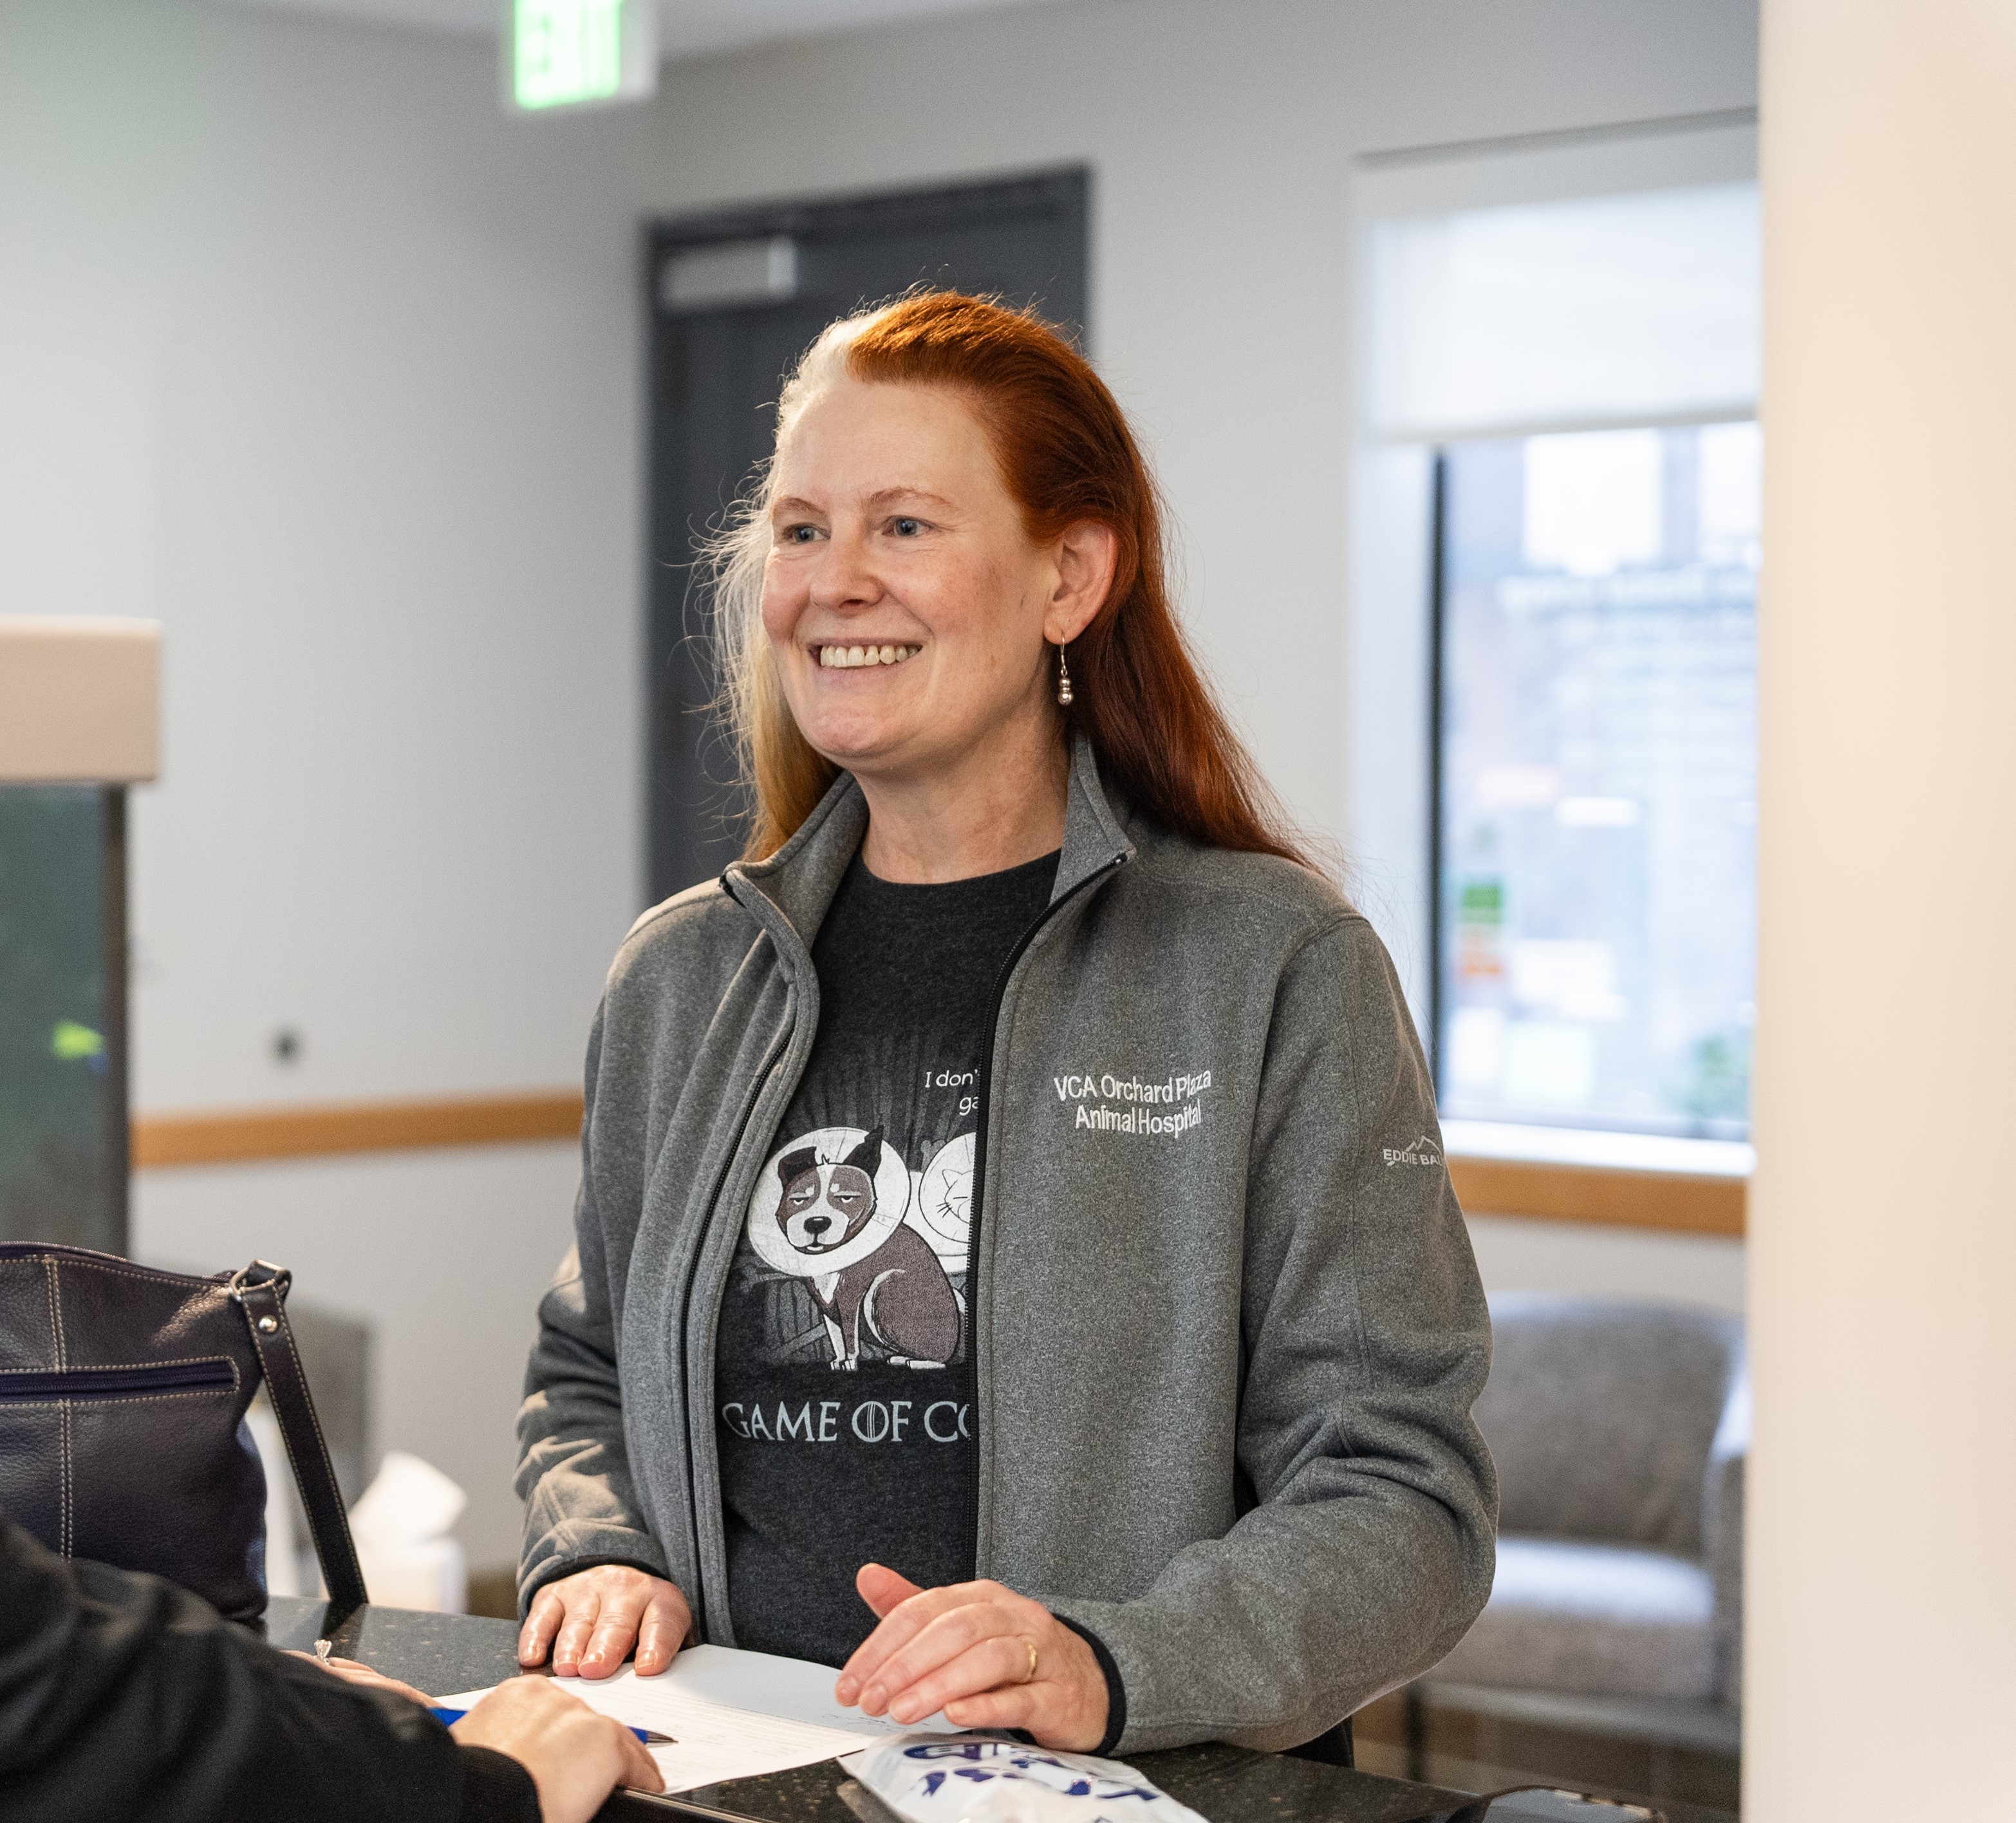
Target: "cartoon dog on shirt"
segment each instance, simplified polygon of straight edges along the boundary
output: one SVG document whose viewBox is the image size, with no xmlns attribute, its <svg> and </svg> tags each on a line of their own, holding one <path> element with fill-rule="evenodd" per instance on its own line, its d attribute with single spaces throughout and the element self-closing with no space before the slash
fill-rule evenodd
<svg viewBox="0 0 2016 1823">
<path fill-rule="evenodd" d="M 774 1166 L 781 1194 L 773 1212 L 765 1212 L 762 1197 L 751 1210 L 750 1240 L 766 1264 L 805 1281 L 826 1324 L 835 1369 L 857 1369 L 865 1332 L 891 1351 L 895 1364 L 920 1367 L 942 1367 L 953 1356 L 959 1341 L 963 1313 L 956 1294 L 930 1245 L 903 1220 L 905 1205 L 878 1191 L 878 1176 L 897 1175 L 883 1171 L 884 1129 L 878 1125 L 836 1162 L 821 1161 L 816 1146 L 804 1144 L 780 1155 Z"/>
</svg>

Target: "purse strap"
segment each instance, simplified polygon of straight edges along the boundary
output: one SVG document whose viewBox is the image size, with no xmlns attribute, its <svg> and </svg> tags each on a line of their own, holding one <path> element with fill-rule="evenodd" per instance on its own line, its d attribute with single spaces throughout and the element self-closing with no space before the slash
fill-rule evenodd
<svg viewBox="0 0 2016 1823">
<path fill-rule="evenodd" d="M 302 1499 L 330 1605 L 326 1625 L 334 1626 L 369 1600 L 341 1495 L 284 1307 L 291 1274 L 257 1259 L 230 1280 L 229 1295 L 242 1310 L 261 1366 L 272 1407 Z"/>
</svg>

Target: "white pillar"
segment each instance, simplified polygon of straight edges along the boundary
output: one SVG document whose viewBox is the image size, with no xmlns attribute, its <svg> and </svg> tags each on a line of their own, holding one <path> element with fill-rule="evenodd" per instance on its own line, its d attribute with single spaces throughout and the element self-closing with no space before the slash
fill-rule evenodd
<svg viewBox="0 0 2016 1823">
<path fill-rule="evenodd" d="M 2016 1815 L 2016 5 L 2009 0 L 1765 0 L 1762 117 L 1766 234 L 1766 561 L 1762 621 L 1762 926 L 1750 1291 L 1758 1403 L 1749 1503 L 1744 1811 L 1756 1823 Z"/>
</svg>

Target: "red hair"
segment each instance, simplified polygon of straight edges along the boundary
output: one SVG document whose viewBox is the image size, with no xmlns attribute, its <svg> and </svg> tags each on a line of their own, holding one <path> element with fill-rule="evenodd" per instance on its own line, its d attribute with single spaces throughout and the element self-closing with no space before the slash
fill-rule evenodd
<svg viewBox="0 0 2016 1823">
<path fill-rule="evenodd" d="M 1105 782 L 1134 809 L 1164 828 L 1205 845 L 1309 863 L 1295 834 L 1197 668 L 1170 604 L 1161 510 L 1157 488 L 1120 405 L 1082 354 L 1032 312 L 955 293 L 923 293 L 828 330 L 808 352 L 779 402 L 780 432 L 804 398 L 837 366 L 863 382 L 943 387 L 965 398 L 990 435 L 1003 479 L 1033 541 L 1048 544 L 1076 523 L 1106 525 L 1117 539 L 1116 571 L 1104 603 L 1067 650 L 1075 700 L 1062 712 L 1067 729 L 1088 737 Z M 758 802 L 751 855 L 772 852 L 808 816 L 835 772 L 804 743 L 765 739 L 763 726 L 781 706 L 781 692 L 751 677 L 757 652 L 747 638 L 738 657 L 744 686 L 730 691 Z M 722 581 L 756 556 L 748 531 L 762 522 L 753 513 L 727 542 Z"/>
</svg>

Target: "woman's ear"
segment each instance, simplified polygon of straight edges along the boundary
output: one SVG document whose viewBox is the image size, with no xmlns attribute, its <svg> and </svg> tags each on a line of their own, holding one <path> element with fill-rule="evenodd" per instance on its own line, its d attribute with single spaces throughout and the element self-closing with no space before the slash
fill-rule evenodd
<svg viewBox="0 0 2016 1823">
<path fill-rule="evenodd" d="M 1081 521 L 1068 528 L 1060 539 L 1056 551 L 1057 584 L 1049 603 L 1044 621 L 1044 638 L 1052 644 L 1065 643 L 1078 637 L 1103 605 L 1112 586 L 1118 561 L 1118 537 L 1111 527 L 1096 521 Z"/>
</svg>

